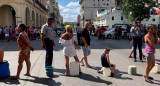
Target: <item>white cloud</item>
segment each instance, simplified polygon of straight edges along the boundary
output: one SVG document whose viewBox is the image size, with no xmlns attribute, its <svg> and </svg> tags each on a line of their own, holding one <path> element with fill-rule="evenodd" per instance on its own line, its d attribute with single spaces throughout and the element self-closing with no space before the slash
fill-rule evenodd
<svg viewBox="0 0 160 86">
<path fill-rule="evenodd" d="M 71 9 L 72 8 L 67 8 L 62 10 L 63 13 L 75 13 L 79 14 L 80 13 L 80 9 L 82 8 L 78 7 L 77 8 Z"/>
<path fill-rule="evenodd" d="M 61 5 L 59 5 L 59 7 L 60 10 L 63 9 L 65 8 Z"/>
<path fill-rule="evenodd" d="M 64 23 L 65 21 L 72 22 L 76 22 L 77 20 L 77 15 L 80 14 L 80 10 L 81 8 L 79 4 L 79 2 L 70 2 L 69 4 L 65 6 L 59 5 L 59 7 L 61 14 L 63 17 Z"/>
<path fill-rule="evenodd" d="M 77 20 L 77 15 L 65 14 L 61 14 L 63 17 L 63 21 L 66 22 L 66 21 L 69 22 L 76 22 Z"/>
<path fill-rule="evenodd" d="M 79 2 L 71 2 L 66 6 L 69 7 L 75 7 L 79 6 Z"/>
</svg>

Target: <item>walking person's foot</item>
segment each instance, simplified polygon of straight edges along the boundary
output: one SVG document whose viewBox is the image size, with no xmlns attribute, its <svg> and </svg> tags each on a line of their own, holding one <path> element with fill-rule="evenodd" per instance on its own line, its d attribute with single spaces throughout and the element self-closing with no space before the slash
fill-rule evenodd
<svg viewBox="0 0 160 86">
<path fill-rule="evenodd" d="M 80 61 L 81 66 L 85 66 L 84 65 L 83 61 Z"/>
<path fill-rule="evenodd" d="M 25 76 L 31 76 L 31 75 L 27 73 L 25 74 L 23 75 Z"/>
<path fill-rule="evenodd" d="M 136 58 L 134 61 L 135 62 L 137 62 Z"/>
</svg>

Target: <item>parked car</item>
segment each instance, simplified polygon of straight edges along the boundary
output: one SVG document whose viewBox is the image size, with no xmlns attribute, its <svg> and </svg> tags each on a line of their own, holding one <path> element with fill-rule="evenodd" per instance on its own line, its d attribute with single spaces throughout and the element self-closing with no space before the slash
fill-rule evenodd
<svg viewBox="0 0 160 86">
<path fill-rule="evenodd" d="M 104 31 L 105 37 L 110 39 L 115 37 L 115 28 L 110 29 L 112 30 L 107 31 L 106 29 L 105 33 Z M 122 28 L 121 27 L 122 31 L 122 35 L 120 36 L 125 37 L 127 36 L 126 29 Z"/>
</svg>

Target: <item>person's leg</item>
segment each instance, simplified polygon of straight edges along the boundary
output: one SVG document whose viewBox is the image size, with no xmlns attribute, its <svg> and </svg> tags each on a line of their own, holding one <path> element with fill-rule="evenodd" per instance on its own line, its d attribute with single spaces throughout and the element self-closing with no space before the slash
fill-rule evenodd
<svg viewBox="0 0 160 86">
<path fill-rule="evenodd" d="M 114 73 L 116 66 L 114 63 L 112 68 L 111 66 L 111 70 L 113 74 Z"/>
<path fill-rule="evenodd" d="M 18 79 L 20 75 L 20 73 L 22 69 L 24 60 L 25 60 L 25 57 L 21 56 L 19 56 L 19 62 L 18 60 L 19 64 L 18 65 L 16 78 Z"/>
<path fill-rule="evenodd" d="M 145 74 L 146 78 L 144 79 L 148 80 L 149 78 L 149 73 L 151 69 L 151 61 L 146 61 L 146 65 Z"/>
<path fill-rule="evenodd" d="M 130 53 L 129 57 L 131 58 L 134 51 L 133 52 L 133 48 L 132 51 Z"/>
<path fill-rule="evenodd" d="M 30 76 L 30 69 L 31 65 L 30 58 L 30 52 L 29 55 L 25 60 L 27 68 L 27 71 L 25 75 L 28 76 Z"/>
<path fill-rule="evenodd" d="M 137 41 L 135 40 L 133 40 L 133 45 L 134 49 L 133 47 L 134 55 L 134 60 L 136 63 L 136 53 L 137 45 Z"/>
<path fill-rule="evenodd" d="M 51 66 L 52 65 L 53 55 L 53 44 L 49 39 L 45 39 L 46 51 L 46 66 Z"/>
<path fill-rule="evenodd" d="M 142 39 L 139 39 L 138 42 L 139 56 L 140 59 L 143 63 L 142 58 Z"/>
<path fill-rule="evenodd" d="M 74 56 L 75 61 L 79 63 L 79 60 L 77 56 L 78 55 Z M 79 70 L 81 73 L 81 69 L 79 64 Z"/>
<path fill-rule="evenodd" d="M 4 56 L 4 52 L 1 48 L 0 50 L 0 61 L 3 61 Z"/>
<path fill-rule="evenodd" d="M 66 70 L 66 72 L 67 70 L 66 75 L 70 75 L 69 68 L 69 57 L 67 56 L 65 56 L 65 58 Z"/>
</svg>

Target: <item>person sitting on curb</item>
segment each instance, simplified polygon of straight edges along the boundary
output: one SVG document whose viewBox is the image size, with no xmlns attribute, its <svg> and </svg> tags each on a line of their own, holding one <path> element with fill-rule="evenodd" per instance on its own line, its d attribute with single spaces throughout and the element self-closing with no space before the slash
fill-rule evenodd
<svg viewBox="0 0 160 86">
<path fill-rule="evenodd" d="M 0 62 L 3 61 L 4 56 L 4 52 L 0 47 Z"/>
<path fill-rule="evenodd" d="M 110 49 L 109 48 L 105 48 L 104 51 L 104 52 L 101 56 L 101 63 L 103 67 L 110 68 L 111 70 L 111 76 L 114 76 L 114 72 L 116 65 L 115 64 L 111 64 L 109 58 Z M 103 68 L 100 68 L 102 69 L 97 71 L 98 73 L 102 73 L 103 72 Z"/>
</svg>

